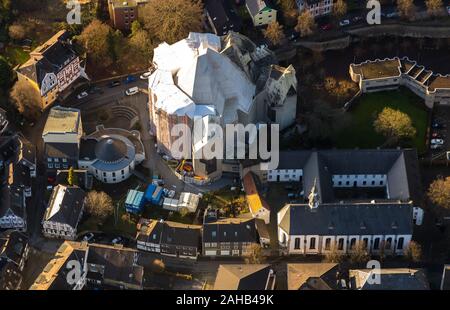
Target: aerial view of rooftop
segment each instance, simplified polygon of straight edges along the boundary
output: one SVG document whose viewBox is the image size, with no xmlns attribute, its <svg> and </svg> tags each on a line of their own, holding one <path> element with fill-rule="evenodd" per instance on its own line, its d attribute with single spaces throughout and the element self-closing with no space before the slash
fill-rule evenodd
<svg viewBox="0 0 450 310">
<path fill-rule="evenodd" d="M 365 298 L 353 291 L 376 290 L 377 305 L 416 303 L 414 291 L 433 291 L 433 299 L 450 291 L 450 0 L 0 0 L 0 296 L 14 305 L 50 300 L 31 290 L 66 291 L 145 291 L 155 305 L 210 307 L 220 305 L 267 305 L 333 304 L 341 298 Z M 92 294 L 73 302 L 92 306 Z M 101 300 L 116 307 L 114 295 Z M 320 290 L 324 297 L 310 292 Z"/>
</svg>

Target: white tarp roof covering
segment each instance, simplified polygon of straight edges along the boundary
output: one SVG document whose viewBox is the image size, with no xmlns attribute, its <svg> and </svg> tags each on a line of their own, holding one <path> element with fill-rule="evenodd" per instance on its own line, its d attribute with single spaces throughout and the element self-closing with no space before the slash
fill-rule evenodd
<svg viewBox="0 0 450 310">
<path fill-rule="evenodd" d="M 246 113 L 250 111 L 255 93 L 255 86 L 241 69 L 225 55 L 220 53 L 221 45 L 219 37 L 212 34 L 190 33 L 188 38 L 171 45 L 164 43 L 160 44 L 154 51 L 154 62 L 157 69 L 149 79 L 149 87 L 157 97 L 156 108 L 162 109 L 170 114 L 203 116 L 211 114 L 203 114 L 205 109 L 197 110 L 195 105 L 207 105 L 214 106 L 217 114 L 224 117 L 224 123 L 231 123 L 237 121 L 237 109 Z"/>
</svg>

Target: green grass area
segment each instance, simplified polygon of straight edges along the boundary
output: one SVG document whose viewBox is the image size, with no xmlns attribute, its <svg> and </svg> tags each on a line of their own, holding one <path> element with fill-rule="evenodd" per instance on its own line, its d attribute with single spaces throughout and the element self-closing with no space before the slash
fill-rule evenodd
<svg viewBox="0 0 450 310">
<path fill-rule="evenodd" d="M 25 62 L 29 59 L 29 52 L 24 51 L 22 47 L 14 45 L 7 45 L 5 48 L 4 52 L 4 56 L 10 64 L 12 68 L 13 67 L 19 64 L 21 64 Z"/>
<path fill-rule="evenodd" d="M 375 148 L 383 145 L 386 140 L 385 137 L 375 132 L 373 123 L 377 115 L 386 107 L 392 108 L 408 114 L 412 121 L 413 126 L 417 129 L 417 135 L 410 141 L 403 142 L 401 146 L 417 148 L 419 154 L 426 151 L 425 140 L 427 130 L 428 112 L 424 105 L 423 100 L 406 89 L 398 89 L 400 90 L 364 94 L 354 104 L 354 108 L 349 111 L 351 114 L 351 120 L 349 125 L 338 133 L 334 138 L 335 145 L 339 148 Z"/>
</svg>

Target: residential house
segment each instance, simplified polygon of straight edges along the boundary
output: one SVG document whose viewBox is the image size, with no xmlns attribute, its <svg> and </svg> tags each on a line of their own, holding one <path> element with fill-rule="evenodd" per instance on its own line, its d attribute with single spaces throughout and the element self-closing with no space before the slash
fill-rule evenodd
<svg viewBox="0 0 450 310">
<path fill-rule="evenodd" d="M 277 11 L 270 5 L 268 0 L 246 0 L 246 6 L 249 13 L 253 21 L 254 26 L 260 26 L 267 25 L 276 21 L 277 21 Z"/>
<path fill-rule="evenodd" d="M 266 290 L 274 290 L 275 286 L 276 277 L 275 273 L 269 264 L 220 264 L 214 285 L 214 290 L 259 290 L 257 291 Z"/>
<path fill-rule="evenodd" d="M 86 277 L 88 288 L 113 289 L 120 289 L 143 290 L 143 282 L 144 268 L 138 264 L 138 251 L 134 249 L 124 248 L 121 246 L 114 246 L 95 244 L 90 244 L 89 247 L 86 262 L 86 269 L 87 273 Z"/>
<path fill-rule="evenodd" d="M 72 91 L 74 82 L 81 77 L 88 78 L 81 64 L 80 58 L 77 54 L 71 42 L 69 31 L 61 30 L 50 39 L 30 53 L 30 59 L 16 69 L 17 76 L 19 81 L 26 81 L 31 86 L 37 90 L 41 97 L 41 108 L 44 109 L 53 103 L 60 96 L 64 96 Z"/>
<path fill-rule="evenodd" d="M 149 0 L 108 0 L 108 8 L 110 19 L 112 22 L 114 28 L 124 31 L 128 31 L 131 30 L 131 26 L 134 21 L 138 20 L 139 12 L 139 8 L 149 2 Z"/>
<path fill-rule="evenodd" d="M 76 186 L 71 186 L 57 185 L 53 190 L 42 222 L 43 228 L 43 232 L 46 237 L 63 238 L 61 239 L 74 240 L 76 237 L 78 224 L 81 219 L 83 213 L 85 202 L 85 192 L 80 188 Z"/>
<path fill-rule="evenodd" d="M 334 290 L 338 288 L 339 268 L 339 264 L 329 263 L 289 263 L 286 265 L 287 269 L 287 290 Z"/>
<path fill-rule="evenodd" d="M 446 75 L 436 74 L 406 57 L 400 58 L 396 57 L 389 59 L 387 58 L 382 60 L 366 61 L 359 64 L 351 64 L 349 70 L 350 75 L 353 81 L 358 83 L 361 93 L 373 92 L 396 89 L 403 85 L 420 97 L 424 99 L 426 106 L 431 109 L 435 104 L 446 105 L 450 105 L 450 75 Z"/>
<path fill-rule="evenodd" d="M 27 230 L 27 224 L 26 201 L 25 196 L 22 190 L 12 188 L 8 185 L 3 185 L 0 189 L 0 229 L 15 229 L 24 232 Z"/>
<path fill-rule="evenodd" d="M 380 269 L 357 269 L 349 271 L 349 278 L 350 280 L 349 285 L 351 289 L 362 290 L 428 290 L 430 289 L 428 281 L 424 270 L 419 269 L 399 268 L 384 268 Z"/>
<path fill-rule="evenodd" d="M 252 249 L 255 245 L 259 245 L 259 240 L 254 218 L 219 218 L 216 210 L 207 209 L 205 212 L 202 235 L 203 255 L 212 257 L 219 256 L 245 256 L 251 253 Z"/>
<path fill-rule="evenodd" d="M 141 219 L 139 222 L 137 227 L 138 231 L 136 238 L 137 242 L 137 248 L 140 250 L 158 253 L 170 256 L 184 258 L 196 259 L 200 251 L 201 237 L 201 225 L 196 225 L 184 224 L 170 221 Z"/>
<path fill-rule="evenodd" d="M 33 284 L 31 285 L 30 290 L 80 290 L 84 288 L 86 284 L 86 277 L 87 273 L 86 268 L 86 260 L 88 249 L 88 242 L 81 242 L 64 241 L 60 246 L 52 258 L 43 270 L 37 277 Z M 73 273 L 75 268 L 77 268 L 78 272 Z M 67 281 L 69 276 L 70 276 L 71 281 Z M 68 274 L 72 272 L 73 275 Z"/>
<path fill-rule="evenodd" d="M 256 176 L 252 172 L 248 172 L 244 177 L 242 183 L 243 181 L 243 185 L 246 195 L 246 199 L 251 213 L 254 218 L 258 218 L 263 220 L 268 225 L 270 221 L 270 207 L 268 204 L 260 194 L 257 187 L 257 183 L 258 181 Z"/>
<path fill-rule="evenodd" d="M 27 261 L 29 251 L 28 240 L 27 236 L 21 232 L 13 230 L 9 230 L 0 235 L 0 261 L 4 261 L 13 263 L 17 267 L 19 271 L 22 271 L 25 265 L 26 259 Z"/>
<path fill-rule="evenodd" d="M 205 10 L 208 21 L 212 29 L 216 35 L 220 36 L 225 35 L 230 31 L 240 32 L 242 25 L 242 23 L 239 17 L 235 11 L 230 0 L 206 0 L 205 5 Z"/>
<path fill-rule="evenodd" d="M 56 106 L 51 109 L 49 114 L 42 134 L 42 138 L 44 142 L 44 154 L 47 165 L 47 172 L 56 174 L 57 169 L 66 169 L 78 166 L 78 161 L 81 135 L 83 135 L 83 131 L 81 117 L 81 113 L 79 109 Z"/>
<path fill-rule="evenodd" d="M 310 11 L 310 12 L 313 17 L 318 17 L 331 14 L 333 10 L 333 4 L 334 0 L 296 0 L 296 4 L 299 11 L 305 10 L 305 9 Z"/>
</svg>

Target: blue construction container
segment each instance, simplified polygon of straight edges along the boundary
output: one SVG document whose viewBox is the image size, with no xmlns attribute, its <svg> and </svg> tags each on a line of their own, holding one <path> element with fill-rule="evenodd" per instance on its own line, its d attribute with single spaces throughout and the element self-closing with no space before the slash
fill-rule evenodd
<svg viewBox="0 0 450 310">
<path fill-rule="evenodd" d="M 133 190 L 129 190 L 126 198 L 125 205 L 126 211 L 130 213 L 137 214 L 141 213 L 145 202 L 144 195 L 144 193 L 140 191 Z"/>
</svg>

